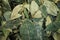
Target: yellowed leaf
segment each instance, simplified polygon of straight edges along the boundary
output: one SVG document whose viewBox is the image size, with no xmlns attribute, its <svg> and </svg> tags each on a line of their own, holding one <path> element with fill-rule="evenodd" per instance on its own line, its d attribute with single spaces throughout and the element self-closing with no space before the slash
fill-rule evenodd
<svg viewBox="0 0 60 40">
<path fill-rule="evenodd" d="M 24 5 L 17 5 L 13 10 L 11 16 L 11 20 L 15 19 L 21 16 L 23 16 L 17 13 L 22 10 L 23 6 Z"/>
<path fill-rule="evenodd" d="M 59 1 L 60 1 L 60 0 L 52 0 L 56 3 Z"/>
<path fill-rule="evenodd" d="M 55 16 L 57 15 L 57 11 L 59 11 L 58 7 L 52 2 L 47 0 L 45 0 L 43 5 L 45 5 L 47 9 L 47 13 Z"/>
<path fill-rule="evenodd" d="M 54 33 L 53 38 L 54 36 L 54 40 L 60 40 L 60 34 L 58 33 Z"/>
<path fill-rule="evenodd" d="M 33 0 L 31 3 L 31 5 L 30 10 L 32 15 L 34 15 L 34 14 L 39 8 L 38 4 Z"/>
<path fill-rule="evenodd" d="M 33 14 L 33 18 L 42 18 L 41 11 L 39 9 L 35 14 L 34 16 Z"/>
<path fill-rule="evenodd" d="M 30 11 L 29 6 L 30 8 L 30 5 L 26 3 L 25 5 L 24 3 L 24 7 L 28 9 L 28 11 Z"/>
<path fill-rule="evenodd" d="M 60 29 L 58 29 L 57 32 L 60 33 Z"/>
<path fill-rule="evenodd" d="M 49 16 L 47 16 L 46 21 L 46 26 L 50 24 L 52 22 Z"/>
</svg>

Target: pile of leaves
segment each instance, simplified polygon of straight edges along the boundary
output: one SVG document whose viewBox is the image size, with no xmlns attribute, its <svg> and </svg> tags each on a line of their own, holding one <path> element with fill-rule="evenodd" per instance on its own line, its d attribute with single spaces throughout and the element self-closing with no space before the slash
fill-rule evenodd
<svg viewBox="0 0 60 40">
<path fill-rule="evenodd" d="M 60 0 L 0 0 L 0 40 L 60 40 Z"/>
</svg>

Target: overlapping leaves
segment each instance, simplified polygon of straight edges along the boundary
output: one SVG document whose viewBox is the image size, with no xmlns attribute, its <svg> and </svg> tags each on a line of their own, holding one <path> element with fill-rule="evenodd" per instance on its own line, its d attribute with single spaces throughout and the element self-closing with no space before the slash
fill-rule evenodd
<svg viewBox="0 0 60 40">
<path fill-rule="evenodd" d="M 4 19 L 5 18 L 5 20 L 2 20 L 2 26 L 3 26 L 2 32 L 3 31 L 5 39 L 6 40 L 7 36 L 9 35 L 9 33 L 13 31 L 14 27 L 15 29 L 19 30 L 20 35 L 19 36 L 21 36 L 21 40 L 48 40 L 47 34 L 46 33 L 48 30 L 49 32 L 57 32 L 57 31 L 60 28 L 60 13 L 57 13 L 57 11 L 59 11 L 58 7 L 55 4 L 58 0 L 55 1 L 53 0 L 54 2 L 52 2 L 48 0 L 31 0 L 30 3 L 27 3 L 26 0 L 25 0 L 25 2 L 22 1 L 23 2 L 23 4 L 19 4 L 19 5 L 15 6 L 13 10 L 11 10 L 11 6 L 9 5 L 9 1 L 8 0 L 3 0 L 3 3 L 4 5 L 3 5 L 3 15 L 2 15 L 3 17 L 2 18 Z M 21 2 L 21 0 L 15 0 L 15 1 L 20 3 Z M 53 20 L 55 16 L 55 19 L 57 19 L 54 21 Z M 55 40 L 57 40 L 57 39 L 55 39 L 55 37 L 54 38 Z M 44 20 L 45 18 L 46 20 Z M 44 22 L 46 23 L 44 24 Z M 4 40 L 3 38 L 2 40 Z M 44 26 L 44 25 L 46 25 Z M 28 0 L 29 1 L 29 0 Z M 55 3 L 54 3 L 55 2 Z M 5 23 L 4 22 L 5 22 Z M 20 27 L 19 27 L 20 26 Z M 45 27 L 45 28 L 44 27 Z"/>
</svg>

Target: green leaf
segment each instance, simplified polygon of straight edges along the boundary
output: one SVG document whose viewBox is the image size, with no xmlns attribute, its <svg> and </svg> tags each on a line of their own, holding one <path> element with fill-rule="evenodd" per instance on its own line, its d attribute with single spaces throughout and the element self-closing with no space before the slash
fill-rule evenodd
<svg viewBox="0 0 60 40">
<path fill-rule="evenodd" d="M 40 0 L 35 0 L 35 1 L 40 7 Z"/>
<path fill-rule="evenodd" d="M 43 18 L 34 18 L 31 20 L 38 22 L 41 20 L 43 20 Z"/>
<path fill-rule="evenodd" d="M 47 26 L 46 30 L 49 31 L 53 32 L 57 32 L 58 29 L 60 29 L 60 22 L 59 21 L 57 22 L 53 22 L 52 24 L 52 22 L 48 25 Z"/>
<path fill-rule="evenodd" d="M 4 35 L 1 40 L 6 40 L 10 32 L 12 32 L 12 30 L 10 29 L 2 28 L 2 29 Z"/>
<path fill-rule="evenodd" d="M 46 35 L 44 33 L 42 26 L 43 22 L 42 21 L 44 20 L 39 20 L 39 22 L 37 22 L 33 20 L 35 22 L 30 21 L 32 20 L 25 19 L 27 20 L 24 20 L 20 28 L 20 33 L 22 37 L 22 40 L 41 40 L 46 39 Z M 43 34 L 44 34 L 44 35 L 43 36 Z M 44 36 L 45 36 L 45 37 L 44 38 Z"/>
<path fill-rule="evenodd" d="M 4 18 L 5 16 L 6 21 L 9 21 L 11 16 L 11 11 L 8 11 L 4 13 Z"/>
<path fill-rule="evenodd" d="M 25 8 L 24 10 L 24 14 L 27 19 L 29 18 L 29 15 L 27 10 Z"/>
<path fill-rule="evenodd" d="M 58 30 L 58 26 L 57 28 L 53 23 L 51 23 L 48 25 L 47 26 L 45 30 L 47 31 L 56 32 Z"/>
<path fill-rule="evenodd" d="M 22 40 L 29 40 L 33 39 L 34 38 L 34 37 L 33 33 L 34 35 L 33 31 L 36 30 L 34 28 L 34 24 L 29 20 L 24 20 L 24 21 L 20 28 L 20 33 L 22 36 Z M 30 38 L 30 36 L 31 36 L 31 37 Z M 32 37 L 33 37 L 33 38 L 32 38 Z"/>
<path fill-rule="evenodd" d="M 45 5 L 42 5 L 40 8 L 41 11 L 44 18 L 48 17 L 47 16 L 47 10 Z"/>
<path fill-rule="evenodd" d="M 4 13 L 6 11 L 10 11 L 11 9 L 10 5 L 8 0 L 2 0 L 3 7 L 4 11 L 3 9 Z"/>
<path fill-rule="evenodd" d="M 17 19 L 13 20 L 7 21 L 5 25 L 3 26 L 7 28 L 13 29 L 18 27 L 18 25 L 20 25 L 21 20 L 20 19 Z"/>
<path fill-rule="evenodd" d="M 54 22 L 54 24 L 59 30 L 60 26 L 60 21 L 56 22 Z"/>
</svg>

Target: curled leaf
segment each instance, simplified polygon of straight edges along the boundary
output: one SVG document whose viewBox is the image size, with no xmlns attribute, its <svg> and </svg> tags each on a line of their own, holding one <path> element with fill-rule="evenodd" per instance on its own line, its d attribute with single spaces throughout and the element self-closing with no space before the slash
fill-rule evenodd
<svg viewBox="0 0 60 40">
<path fill-rule="evenodd" d="M 22 10 L 23 6 L 24 5 L 17 5 L 13 10 L 11 16 L 11 20 L 21 17 L 23 15 L 18 14 L 18 12 Z"/>
</svg>

